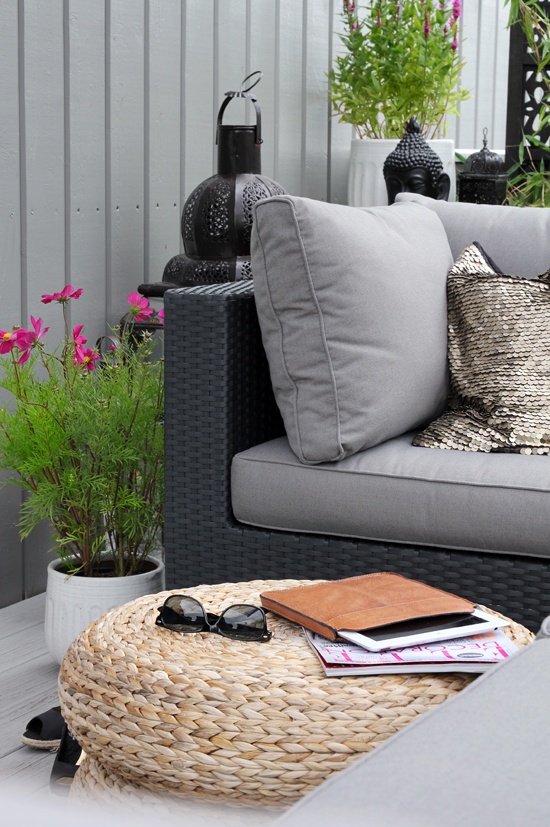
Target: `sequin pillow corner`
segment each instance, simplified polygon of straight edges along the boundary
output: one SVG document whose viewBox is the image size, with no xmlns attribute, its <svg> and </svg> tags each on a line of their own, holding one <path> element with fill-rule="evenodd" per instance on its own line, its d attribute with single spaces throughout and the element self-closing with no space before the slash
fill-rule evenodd
<svg viewBox="0 0 550 827">
<path fill-rule="evenodd" d="M 450 376 L 450 397 L 447 411 L 415 437 L 413 442 L 415 446 L 469 451 L 550 454 L 550 270 L 535 279 L 503 274 L 478 243 L 473 243 L 462 252 L 448 274 L 448 353 Z"/>
</svg>

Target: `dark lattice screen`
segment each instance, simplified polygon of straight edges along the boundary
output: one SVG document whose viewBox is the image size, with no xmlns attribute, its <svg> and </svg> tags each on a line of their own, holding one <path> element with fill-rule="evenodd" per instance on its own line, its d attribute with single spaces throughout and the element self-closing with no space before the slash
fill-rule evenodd
<svg viewBox="0 0 550 827">
<path fill-rule="evenodd" d="M 522 139 L 522 133 L 531 134 L 537 129 L 540 104 L 545 87 L 540 77 L 537 76 L 534 60 L 527 46 L 521 27 L 517 24 L 512 27 L 510 34 L 510 48 L 506 144 L 506 160 L 508 167 L 518 160 L 518 147 Z M 550 157 L 550 149 L 531 147 L 533 160 Z M 549 145 L 550 139 L 550 126 L 547 126 L 539 136 Z M 540 3 L 546 13 L 550 15 L 550 2 Z"/>
</svg>

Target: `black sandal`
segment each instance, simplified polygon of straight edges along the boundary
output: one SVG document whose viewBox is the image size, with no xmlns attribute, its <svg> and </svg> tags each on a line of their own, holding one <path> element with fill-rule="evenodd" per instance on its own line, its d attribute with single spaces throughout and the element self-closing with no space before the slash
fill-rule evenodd
<svg viewBox="0 0 550 827">
<path fill-rule="evenodd" d="M 36 716 L 30 720 L 24 733 L 21 738 L 23 744 L 40 749 L 48 749 L 53 751 L 57 750 L 60 746 L 64 722 L 59 706 L 50 709 Z"/>
<path fill-rule="evenodd" d="M 60 745 L 55 758 L 50 777 L 50 790 L 59 795 L 68 795 L 73 779 L 78 769 L 83 756 L 83 752 L 80 746 L 65 724 L 64 726 Z"/>
</svg>

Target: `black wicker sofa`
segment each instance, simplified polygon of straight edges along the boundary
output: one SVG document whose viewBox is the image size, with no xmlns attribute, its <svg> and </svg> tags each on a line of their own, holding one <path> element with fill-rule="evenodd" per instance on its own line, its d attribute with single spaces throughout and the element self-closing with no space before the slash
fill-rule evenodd
<svg viewBox="0 0 550 827">
<path fill-rule="evenodd" d="M 441 547 L 263 528 L 238 522 L 233 515 L 231 496 L 231 465 L 235 454 L 286 434 L 274 397 L 257 315 L 252 281 L 169 290 L 165 295 L 166 443 L 166 495 L 165 550 L 168 588 L 186 587 L 202 583 L 288 578 L 338 578 L 375 571 L 395 571 L 457 593 L 505 613 L 535 631 L 550 612 L 549 558 L 545 549 L 531 556 L 479 550 L 465 551 Z M 439 201 L 426 205 L 435 210 L 447 209 Z"/>
</svg>

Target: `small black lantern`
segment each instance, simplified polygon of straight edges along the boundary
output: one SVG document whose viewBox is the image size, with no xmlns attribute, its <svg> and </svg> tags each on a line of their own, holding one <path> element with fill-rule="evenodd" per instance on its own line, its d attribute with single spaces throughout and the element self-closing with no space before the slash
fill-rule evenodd
<svg viewBox="0 0 550 827">
<path fill-rule="evenodd" d="M 487 149 L 487 137 L 488 131 L 486 127 L 483 131 L 483 147 L 480 151 L 469 156 L 465 162 L 463 170 L 458 176 L 458 201 L 482 204 L 502 204 L 506 197 L 506 189 L 508 176 L 505 170 L 505 160 L 497 153 Z"/>
<path fill-rule="evenodd" d="M 181 231 L 185 253 L 174 256 L 165 267 L 162 281 L 151 284 L 143 284 L 137 289 L 144 296 L 162 296 L 167 288 L 182 286 L 217 283 L 251 278 L 250 246 L 254 204 L 259 200 L 286 192 L 281 186 L 265 176 L 261 175 L 261 111 L 256 97 L 249 92 L 262 79 L 262 72 L 256 71 L 244 78 L 239 92 L 227 92 L 217 116 L 218 173 L 198 185 L 187 198 L 182 212 Z M 252 101 L 256 116 L 256 125 L 226 125 L 222 123 L 224 112 L 233 98 L 243 98 Z M 256 75 L 260 76 L 245 89 L 245 84 Z"/>
</svg>

